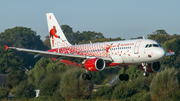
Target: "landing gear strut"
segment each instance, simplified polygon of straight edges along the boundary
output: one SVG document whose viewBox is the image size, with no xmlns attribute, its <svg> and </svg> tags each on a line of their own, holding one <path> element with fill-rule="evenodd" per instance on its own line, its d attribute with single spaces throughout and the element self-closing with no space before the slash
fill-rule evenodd
<svg viewBox="0 0 180 101">
<path fill-rule="evenodd" d="M 142 63 L 143 68 L 145 72 L 143 74 L 144 77 L 148 77 L 149 75 L 148 71 L 147 73 L 147 68 L 148 64 L 146 63 Z"/>
<path fill-rule="evenodd" d="M 127 74 L 125 74 L 125 72 L 127 68 L 125 67 L 123 67 L 124 71 L 122 72 L 124 73 L 119 75 L 119 80 L 124 81 L 122 80 L 128 81 L 129 79 L 129 75 Z"/>
<path fill-rule="evenodd" d="M 91 80 L 92 78 L 92 74 L 90 73 L 86 70 L 86 71 L 87 72 L 82 74 L 82 79 L 85 80 Z"/>
</svg>

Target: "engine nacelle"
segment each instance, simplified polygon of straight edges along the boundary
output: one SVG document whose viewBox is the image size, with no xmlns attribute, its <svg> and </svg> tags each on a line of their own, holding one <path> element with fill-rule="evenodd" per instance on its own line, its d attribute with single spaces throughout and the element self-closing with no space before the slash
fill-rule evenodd
<svg viewBox="0 0 180 101">
<path fill-rule="evenodd" d="M 100 71 L 104 69 L 105 67 L 105 61 L 103 59 L 97 58 L 93 58 L 95 59 L 87 59 L 84 64 L 84 68 L 89 71 Z"/>
<path fill-rule="evenodd" d="M 155 73 L 161 70 L 161 64 L 158 60 L 157 62 L 149 63 L 148 62 L 147 71 L 149 73 Z M 145 71 L 142 65 L 140 68 L 140 69 L 145 72 Z"/>
</svg>

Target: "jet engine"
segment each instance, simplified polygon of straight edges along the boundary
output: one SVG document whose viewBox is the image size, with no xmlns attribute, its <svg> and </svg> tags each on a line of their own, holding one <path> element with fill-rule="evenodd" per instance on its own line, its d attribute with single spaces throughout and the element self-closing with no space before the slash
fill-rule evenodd
<svg viewBox="0 0 180 101">
<path fill-rule="evenodd" d="M 158 60 L 157 62 L 149 63 L 148 62 L 147 71 L 149 73 L 155 73 L 161 70 L 161 64 Z M 140 68 L 140 69 L 145 72 L 145 71 L 142 65 Z"/>
<path fill-rule="evenodd" d="M 98 58 L 94 58 L 92 59 L 87 59 L 84 64 L 84 68 L 89 71 L 100 71 L 104 69 L 105 67 L 105 61 L 102 59 Z"/>
</svg>

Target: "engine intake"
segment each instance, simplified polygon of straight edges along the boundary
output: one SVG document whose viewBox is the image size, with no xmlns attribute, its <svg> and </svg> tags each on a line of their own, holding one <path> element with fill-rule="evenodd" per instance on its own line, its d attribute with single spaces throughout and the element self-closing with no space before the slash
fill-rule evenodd
<svg viewBox="0 0 180 101">
<path fill-rule="evenodd" d="M 157 62 L 149 63 L 148 62 L 147 71 L 149 73 L 155 73 L 161 70 L 161 64 L 158 60 Z M 140 68 L 144 73 L 145 71 L 143 67 L 142 65 Z"/>
<path fill-rule="evenodd" d="M 100 71 L 104 69 L 105 67 L 105 61 L 103 59 L 97 58 L 93 58 L 95 59 L 87 59 L 84 64 L 84 68 L 89 71 Z"/>
</svg>

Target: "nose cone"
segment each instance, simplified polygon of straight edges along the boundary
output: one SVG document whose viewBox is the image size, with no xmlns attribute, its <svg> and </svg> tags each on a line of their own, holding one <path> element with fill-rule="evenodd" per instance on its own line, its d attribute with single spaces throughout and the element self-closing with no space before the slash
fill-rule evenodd
<svg viewBox="0 0 180 101">
<path fill-rule="evenodd" d="M 162 48 L 160 48 L 156 50 L 157 58 L 160 59 L 164 58 L 166 55 L 166 53 L 164 49 Z"/>
</svg>

